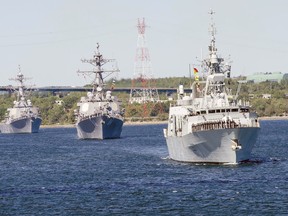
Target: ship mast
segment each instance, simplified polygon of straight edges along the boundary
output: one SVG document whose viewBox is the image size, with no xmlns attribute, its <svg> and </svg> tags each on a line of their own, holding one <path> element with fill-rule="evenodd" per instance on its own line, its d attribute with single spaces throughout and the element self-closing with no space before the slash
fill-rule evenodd
<svg viewBox="0 0 288 216">
<path fill-rule="evenodd" d="M 211 9 L 209 13 L 211 16 L 210 30 L 211 36 L 211 40 L 209 48 L 210 64 L 209 70 L 209 74 L 219 73 L 219 64 L 221 59 L 218 59 L 217 55 L 216 40 L 215 36 L 216 34 L 216 29 L 215 24 L 213 19 L 213 15 L 216 13 Z"/>
<path fill-rule="evenodd" d="M 104 59 L 102 55 L 99 50 L 99 43 L 97 43 L 97 50 L 94 55 L 92 59 L 82 59 L 80 60 L 84 63 L 88 63 L 94 66 L 93 70 L 89 71 L 82 71 L 78 70 L 77 73 L 84 75 L 82 76 L 94 74 L 94 77 L 92 82 L 92 86 L 93 88 L 92 93 L 94 93 L 96 89 L 99 93 L 100 92 L 103 90 L 104 84 L 104 79 L 112 74 L 112 73 L 119 72 L 119 70 L 118 68 L 110 70 L 105 70 L 101 67 L 104 65 L 109 62 L 115 62 L 115 59 Z M 104 78 L 103 75 L 105 73 L 107 74 Z"/>
<path fill-rule="evenodd" d="M 218 57 L 217 53 L 216 42 L 216 29 L 213 17 L 215 13 L 212 9 L 208 12 L 211 16 L 211 21 L 209 31 L 211 34 L 211 39 L 210 44 L 208 47 L 209 53 L 209 57 L 203 60 L 202 66 L 204 67 L 204 70 L 208 71 L 208 74 L 206 82 L 204 97 L 201 106 L 206 108 L 218 106 L 228 106 L 229 104 L 227 94 L 225 88 L 225 74 L 227 74 L 227 77 L 230 77 L 230 73 L 231 67 L 229 63 L 225 63 L 223 58 Z"/>
<path fill-rule="evenodd" d="M 20 100 L 24 102 L 25 100 L 26 95 L 25 94 L 25 89 L 24 80 L 28 80 L 30 78 L 25 78 L 23 74 L 21 72 L 21 68 L 19 64 L 19 73 L 18 73 L 16 78 L 11 78 L 8 80 L 12 80 L 18 82 L 19 84 L 16 89 L 15 87 L 14 90 L 15 91 L 17 92 L 17 101 L 21 101 Z"/>
</svg>

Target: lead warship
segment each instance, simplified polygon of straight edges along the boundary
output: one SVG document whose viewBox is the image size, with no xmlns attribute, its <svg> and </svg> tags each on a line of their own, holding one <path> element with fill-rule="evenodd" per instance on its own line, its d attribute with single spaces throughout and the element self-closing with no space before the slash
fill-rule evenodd
<svg viewBox="0 0 288 216">
<path fill-rule="evenodd" d="M 119 138 L 122 131 L 124 110 L 121 110 L 119 102 L 116 97 L 111 95 L 113 87 L 112 85 L 110 90 L 104 91 L 104 85 L 103 76 L 104 72 L 107 76 L 120 71 L 117 69 L 107 70 L 103 70 L 102 67 L 105 63 L 116 61 L 112 59 L 104 59 L 102 55 L 99 51 L 99 45 L 97 42 L 97 51 L 93 57 L 93 59 L 87 60 L 82 60 L 83 63 L 88 63 L 94 66 L 94 70 L 90 71 L 77 71 L 84 75 L 93 75 L 92 87 L 92 92 L 88 92 L 86 97 L 81 97 L 81 101 L 76 104 L 80 108 L 76 111 L 75 109 L 77 134 L 80 139 L 106 139 Z"/>
<path fill-rule="evenodd" d="M 41 124 L 42 120 L 40 116 L 38 108 L 32 105 L 31 100 L 26 99 L 27 94 L 26 89 L 23 82 L 26 79 L 20 71 L 15 79 L 10 79 L 19 82 L 19 87 L 14 89 L 17 93 L 17 98 L 14 102 L 14 106 L 7 109 L 7 113 L 4 120 L 0 125 L 0 133 L 34 133 L 38 132 Z"/>
<path fill-rule="evenodd" d="M 164 134 L 168 147 L 169 157 L 173 160 L 184 162 L 205 163 L 236 164 L 247 161 L 251 158 L 251 152 L 257 138 L 260 128 L 258 118 L 256 113 L 251 111 L 248 103 L 242 102 L 238 98 L 241 85 L 240 82 L 236 93 L 233 97 L 231 92 L 225 85 L 225 78 L 230 79 L 230 75 L 231 67 L 229 63 L 225 63 L 223 58 L 219 57 L 215 43 L 215 38 L 216 30 L 214 26 L 213 17 L 214 12 L 211 9 L 211 42 L 209 48 L 209 56 L 202 61 L 202 69 L 207 72 L 205 80 L 200 81 L 197 68 L 194 68 L 194 75 L 195 79 L 191 87 L 193 92 L 189 95 L 186 95 L 182 85 L 179 86 L 177 103 L 170 106 L 168 125 L 167 129 L 164 129 Z"/>
</svg>

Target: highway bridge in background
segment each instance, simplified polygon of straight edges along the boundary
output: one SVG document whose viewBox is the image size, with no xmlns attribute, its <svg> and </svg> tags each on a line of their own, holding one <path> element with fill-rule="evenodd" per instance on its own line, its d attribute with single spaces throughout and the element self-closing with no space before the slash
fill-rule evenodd
<svg viewBox="0 0 288 216">
<path fill-rule="evenodd" d="M 46 92 L 50 92 L 54 94 L 69 92 L 87 92 L 92 90 L 91 88 L 87 87 L 67 86 L 49 86 L 47 87 L 34 87 L 30 89 L 33 91 Z M 171 94 L 177 92 L 177 89 L 175 88 L 157 88 L 159 94 L 160 93 Z M 113 89 L 113 92 L 119 92 L 130 93 L 131 88 L 120 87 L 118 88 Z M 13 90 L 12 86 L 0 86 L 0 92 L 13 92 Z M 191 89 L 185 89 L 185 92 L 191 92 Z"/>
</svg>

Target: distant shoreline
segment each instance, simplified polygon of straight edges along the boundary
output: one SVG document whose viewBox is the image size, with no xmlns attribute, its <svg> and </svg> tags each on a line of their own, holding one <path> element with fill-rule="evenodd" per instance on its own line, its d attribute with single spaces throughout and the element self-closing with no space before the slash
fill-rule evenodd
<svg viewBox="0 0 288 216">
<path fill-rule="evenodd" d="M 124 122 L 124 125 L 139 125 L 160 124 L 167 124 L 167 120 L 165 121 L 149 121 L 139 122 L 141 121 L 132 122 L 130 121 Z M 58 124 L 54 125 L 41 125 L 41 128 L 72 128 L 76 126 L 73 124 L 63 125 Z M 259 120 L 288 120 L 288 116 L 281 116 L 283 117 L 277 116 L 273 116 L 269 117 L 259 117 Z"/>
<path fill-rule="evenodd" d="M 280 116 L 282 117 L 278 116 L 273 116 L 269 117 L 259 117 L 259 120 L 288 120 L 288 116 Z"/>
<path fill-rule="evenodd" d="M 56 124 L 52 125 L 41 125 L 40 128 L 72 128 L 76 126 L 73 124 L 65 125 Z"/>
<path fill-rule="evenodd" d="M 131 122 L 132 121 L 126 122 L 124 122 L 124 125 L 139 125 L 154 124 L 166 124 L 168 120 L 164 120 L 166 121 L 141 121 L 143 122 L 139 121 Z"/>
<path fill-rule="evenodd" d="M 128 121 L 130 122 L 124 122 L 124 125 L 141 125 L 158 124 L 165 124 L 168 122 L 166 121 L 155 121 L 139 122 L 141 121 L 132 122 Z M 53 124 L 55 125 L 41 125 L 41 128 L 72 128 L 76 126 L 73 124 L 62 125 L 58 124 Z"/>
</svg>

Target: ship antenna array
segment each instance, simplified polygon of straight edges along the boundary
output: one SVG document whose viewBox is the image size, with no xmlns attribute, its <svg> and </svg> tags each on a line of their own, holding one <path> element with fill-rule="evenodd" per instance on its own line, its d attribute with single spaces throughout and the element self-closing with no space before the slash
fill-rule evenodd
<svg viewBox="0 0 288 216">
<path fill-rule="evenodd" d="M 117 72 L 121 71 L 119 70 L 115 59 L 104 59 L 99 49 L 99 43 L 97 43 L 96 50 L 96 51 L 92 59 L 81 59 L 81 62 L 84 63 L 88 63 L 92 65 L 94 67 L 93 70 L 82 71 L 78 70 L 77 73 L 80 74 L 82 74 L 86 79 L 86 76 L 90 76 L 88 77 L 94 76 L 92 79 L 93 91 L 94 93 L 95 88 L 100 87 L 102 88 L 104 85 L 104 79 L 116 72 Z M 110 70 L 106 70 L 102 68 L 102 66 L 110 62 L 115 62 L 115 65 L 116 67 Z M 106 76 L 102 77 L 105 72 Z"/>
<path fill-rule="evenodd" d="M 17 91 L 17 98 L 20 99 L 18 98 L 23 97 L 27 96 L 24 91 L 25 90 L 29 89 L 28 90 L 32 91 L 32 87 L 31 85 L 28 89 L 28 87 L 24 85 L 24 81 L 27 80 L 32 79 L 30 78 L 24 77 L 24 76 L 21 72 L 21 67 L 19 64 L 18 67 L 19 73 L 18 73 L 16 78 L 10 78 L 9 80 L 18 82 L 20 84 L 16 87 L 11 87 L 11 90 L 15 91 L 16 93 Z"/>
<path fill-rule="evenodd" d="M 214 22 L 214 18 L 215 10 L 214 12 L 211 8 L 209 12 L 208 13 L 210 14 L 211 24 L 210 22 L 210 27 L 209 32 L 210 30 L 213 39 L 215 40 L 216 30 L 215 23 Z"/>
<path fill-rule="evenodd" d="M 215 55 L 217 50 L 216 45 L 216 39 L 215 37 L 216 33 L 216 29 L 214 21 L 214 17 L 215 11 L 214 12 L 211 8 L 210 11 L 208 13 L 210 16 L 210 26 L 208 30 L 211 36 L 211 39 L 209 47 L 209 54 L 211 58 L 212 54 L 214 54 Z M 208 59 L 203 59 L 203 52 L 201 48 L 201 55 L 200 59 L 196 58 L 197 61 L 201 62 L 202 76 L 203 81 L 206 75 L 207 77 L 211 72 L 209 68 L 210 62 L 210 60 Z"/>
<path fill-rule="evenodd" d="M 18 67 L 19 73 L 18 73 L 16 78 L 12 78 L 8 79 L 11 80 L 16 81 L 20 83 L 20 86 L 24 87 L 23 81 L 26 80 L 30 79 L 32 78 L 28 78 L 24 77 L 24 76 L 21 72 L 21 67 L 19 64 Z"/>
</svg>

